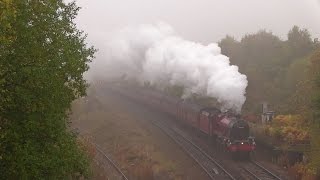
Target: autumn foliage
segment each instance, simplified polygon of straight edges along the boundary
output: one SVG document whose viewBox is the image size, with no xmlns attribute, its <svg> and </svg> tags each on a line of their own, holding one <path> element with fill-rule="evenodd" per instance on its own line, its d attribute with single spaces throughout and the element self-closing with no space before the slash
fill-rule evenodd
<svg viewBox="0 0 320 180">
<path fill-rule="evenodd" d="M 296 144 L 304 141 L 308 141 L 309 139 L 308 123 L 306 119 L 305 119 L 300 115 L 278 115 L 272 122 L 271 124 L 267 125 L 265 130 L 267 135 L 271 136 L 278 139 L 283 142 Z"/>
</svg>

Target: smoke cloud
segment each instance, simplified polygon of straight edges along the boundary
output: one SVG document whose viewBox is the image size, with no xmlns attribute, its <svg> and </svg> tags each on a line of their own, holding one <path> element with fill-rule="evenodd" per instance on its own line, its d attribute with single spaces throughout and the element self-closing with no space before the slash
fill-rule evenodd
<svg viewBox="0 0 320 180">
<path fill-rule="evenodd" d="M 136 27 L 128 27 L 118 32 L 110 39 L 106 43 L 101 51 L 103 59 L 98 60 L 92 67 L 93 72 L 100 72 L 99 75 L 105 75 L 109 77 L 120 77 L 125 75 L 128 78 L 136 79 L 140 82 L 148 82 L 153 85 L 162 88 L 174 85 L 184 86 L 184 97 L 188 97 L 191 93 L 195 93 L 216 98 L 223 106 L 223 108 L 232 109 L 240 113 L 242 106 L 246 99 L 245 92 L 248 82 L 246 76 L 238 72 L 238 67 L 230 64 L 229 58 L 221 54 L 221 50 L 215 42 L 206 46 L 201 44 L 185 40 L 178 36 L 170 26 L 164 23 L 160 23 L 155 25 L 143 25 Z"/>
</svg>

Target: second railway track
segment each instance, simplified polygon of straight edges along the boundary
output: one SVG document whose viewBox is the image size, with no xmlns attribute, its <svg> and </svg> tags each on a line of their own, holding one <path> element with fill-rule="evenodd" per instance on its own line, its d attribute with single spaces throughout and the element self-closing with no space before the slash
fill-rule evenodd
<svg viewBox="0 0 320 180">
<path fill-rule="evenodd" d="M 194 143 L 179 129 L 174 127 L 170 127 L 163 122 L 153 121 L 152 123 L 159 127 L 161 129 L 178 144 L 201 166 L 210 177 L 212 179 L 231 179 L 233 180 L 238 179 L 271 180 L 283 180 L 281 178 L 255 161 L 243 162 L 237 163 L 242 170 L 242 176 L 236 178 L 227 171 L 223 166 L 210 156 Z M 248 175 L 243 176 L 243 173 L 245 173 Z"/>
<path fill-rule="evenodd" d="M 89 143 L 91 143 L 94 147 L 95 148 L 97 153 L 95 153 L 94 161 L 98 162 L 104 166 L 104 168 L 109 167 L 113 168 L 117 174 L 110 177 L 110 178 L 115 179 L 124 180 L 128 180 L 127 176 L 125 175 L 121 169 L 104 151 L 100 146 L 91 139 L 92 140 L 87 139 Z M 83 133 L 85 131 L 83 130 L 81 131 L 80 129 L 76 128 L 75 127 L 72 131 L 80 137 L 85 139 L 85 135 L 80 133 L 82 132 Z M 89 134 L 91 133 L 85 132 L 85 134 Z"/>
<path fill-rule="evenodd" d="M 264 167 L 258 163 L 254 161 L 250 161 L 250 162 L 243 163 L 240 165 L 242 169 L 243 169 L 253 178 L 251 179 L 262 180 L 282 180 L 282 179 Z"/>
<path fill-rule="evenodd" d="M 153 123 L 163 131 L 179 145 L 201 166 L 211 179 L 227 179 L 236 180 L 232 175 L 221 166 L 218 162 L 213 159 L 203 151 L 202 152 L 201 148 L 196 145 L 190 140 L 185 137 L 176 130 L 168 126 L 162 122 L 157 121 L 153 121 Z"/>
<path fill-rule="evenodd" d="M 162 130 L 193 158 L 201 167 L 208 175 L 212 179 L 246 179 L 252 180 L 250 179 L 267 180 L 281 180 L 281 178 L 259 164 L 255 162 L 242 162 L 240 163 L 234 162 L 231 167 L 230 164 L 222 162 L 220 158 L 216 160 L 213 156 L 208 155 L 204 150 L 194 143 L 188 135 L 178 128 L 168 125 L 168 122 L 164 121 L 157 121 L 153 120 L 152 123 L 154 124 Z M 125 93 L 116 92 L 123 95 L 134 101 L 142 103 L 138 100 Z M 228 171 L 224 168 L 228 167 Z M 232 174 L 229 172 L 233 172 Z"/>
<path fill-rule="evenodd" d="M 230 171 L 233 172 L 231 176 L 236 177 L 236 179 L 255 180 L 284 180 L 257 162 L 252 160 L 249 161 L 235 162 L 234 163 L 237 167 L 238 165 L 238 170 L 234 175 L 234 170 Z M 194 144 L 191 140 L 188 139 L 192 138 L 189 136 L 184 132 L 180 129 L 174 126 L 171 128 L 177 133 L 183 137 L 185 139 L 191 143 Z M 225 164 L 222 165 L 216 161 L 217 160 L 211 159 L 217 164 L 226 172 L 225 168 L 221 167 L 225 165 Z M 205 153 L 201 148 L 196 145 L 195 146 Z M 210 158 L 212 157 L 211 155 Z M 220 161 L 221 163 L 221 158 Z"/>
<path fill-rule="evenodd" d="M 98 144 L 92 142 L 95 146 L 95 147 L 98 152 L 99 153 L 96 155 L 100 156 L 99 155 L 108 162 L 109 162 L 110 165 L 118 172 L 119 176 L 121 179 L 122 180 L 128 180 L 128 178 L 126 176 L 119 167 L 112 159 L 111 161 L 111 158 L 106 155 L 102 149 Z"/>
</svg>

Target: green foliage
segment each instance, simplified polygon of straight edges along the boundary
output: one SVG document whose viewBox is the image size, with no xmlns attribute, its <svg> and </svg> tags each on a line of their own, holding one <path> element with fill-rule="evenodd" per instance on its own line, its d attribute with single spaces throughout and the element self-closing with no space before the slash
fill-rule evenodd
<svg viewBox="0 0 320 180">
<path fill-rule="evenodd" d="M 314 45 L 311 38 L 310 34 L 307 29 L 301 29 L 297 26 L 295 26 L 289 31 L 288 36 L 288 46 L 289 46 L 291 51 L 290 53 L 292 57 L 302 57 L 310 53 L 310 49 L 312 49 Z"/>
<path fill-rule="evenodd" d="M 312 93 L 311 100 L 311 105 L 313 116 L 313 120 L 311 123 L 311 150 L 310 155 L 311 163 L 310 163 L 312 168 L 320 175 L 320 122 L 320 71 L 320 49 L 317 49 L 312 55 L 310 58 L 311 63 L 309 75 L 312 83 L 312 91 L 308 93 Z"/>
<path fill-rule="evenodd" d="M 230 57 L 231 63 L 239 66 L 239 71 L 247 75 L 249 83 L 246 94 L 247 100 L 244 106 L 244 113 L 257 114 L 261 113 L 259 105 L 262 101 L 268 101 L 279 114 L 296 114 L 295 116 L 287 115 L 277 116 L 271 124 L 267 125 L 266 132 L 275 139 L 285 142 L 298 143 L 303 140 L 311 140 L 310 163 L 310 171 L 320 173 L 320 107 L 320 45 L 318 39 L 312 40 L 309 31 L 295 26 L 288 32 L 288 40 L 282 40 L 270 32 L 262 31 L 243 37 L 240 42 L 229 36 L 221 40 L 220 45 L 222 49 L 222 53 Z"/>
<path fill-rule="evenodd" d="M 87 85 L 83 77 L 83 73 L 88 70 L 88 64 L 91 60 L 95 51 L 92 47 L 88 48 L 85 43 L 85 37 L 81 31 L 77 30 L 73 21 L 79 9 L 74 2 L 67 4 L 60 0 L 50 0 L 46 1 L 34 0 L 0 0 L 1 15 L 0 22 L 0 126 L 0 173 L 3 179 L 62 179 L 88 175 L 88 163 L 86 155 L 78 146 L 74 135 L 68 131 L 68 119 L 67 112 L 73 100 L 84 95 Z"/>
<path fill-rule="evenodd" d="M 244 113 L 260 113 L 259 103 L 262 101 L 268 101 L 278 113 L 285 114 L 296 114 L 295 116 L 289 115 L 279 116 L 270 124 L 266 128 L 266 132 L 277 139 L 281 139 L 285 142 L 290 142 L 294 143 L 303 140 L 310 140 L 311 146 L 309 157 L 310 161 L 310 167 L 306 168 L 313 172 L 320 172 L 320 99 L 320 45 L 318 39 L 312 40 L 308 30 L 294 26 L 288 33 L 288 40 L 282 40 L 271 33 L 272 32 L 260 31 L 255 34 L 245 36 L 239 42 L 229 36 L 220 41 L 220 45 L 222 49 L 222 53 L 230 57 L 231 63 L 239 66 L 239 70 L 243 73 L 247 75 L 249 83 L 247 90 L 247 100 L 244 107 Z"/>
<path fill-rule="evenodd" d="M 306 57 L 316 48 L 317 44 L 311 40 L 309 32 L 306 30 L 300 30 L 296 25 L 288 32 L 288 40 L 282 40 L 270 32 L 263 30 L 253 34 L 247 35 L 240 40 L 242 41 L 237 41 L 233 38 L 229 36 L 221 40 L 220 44 L 219 44 L 222 49 L 222 53 L 230 57 L 231 63 L 239 66 L 239 72 L 246 74 L 249 82 L 246 95 L 247 100 L 243 108 L 244 113 L 260 113 L 259 102 L 268 101 L 270 105 L 275 105 L 274 109 L 283 113 L 290 113 L 296 110 L 287 104 L 292 98 L 292 94 L 297 91 L 298 84 L 305 80 L 308 61 Z"/>
</svg>

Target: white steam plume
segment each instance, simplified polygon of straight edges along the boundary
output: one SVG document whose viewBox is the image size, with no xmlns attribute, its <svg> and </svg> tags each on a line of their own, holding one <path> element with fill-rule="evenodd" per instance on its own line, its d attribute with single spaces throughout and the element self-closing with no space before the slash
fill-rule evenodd
<svg viewBox="0 0 320 180">
<path fill-rule="evenodd" d="M 177 85 L 185 87 L 185 96 L 194 93 L 205 95 L 216 98 L 219 102 L 223 104 L 223 108 L 232 109 L 240 113 L 242 105 L 245 101 L 245 91 L 248 82 L 246 76 L 238 72 L 238 66 L 230 65 L 229 58 L 221 54 L 221 50 L 217 44 L 213 43 L 206 46 L 201 44 L 185 40 L 176 35 L 172 28 L 168 24 L 160 23 L 156 25 L 144 25 L 124 29 L 113 36 L 108 42 L 106 46 L 107 51 L 103 57 L 106 64 L 97 63 L 93 69 L 98 68 L 103 69 L 108 76 L 121 76 L 126 75 L 126 77 L 137 79 L 141 82 L 148 82 L 154 85 L 162 88 L 172 85 Z"/>
</svg>

